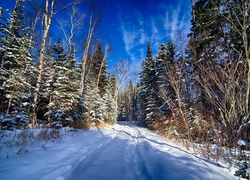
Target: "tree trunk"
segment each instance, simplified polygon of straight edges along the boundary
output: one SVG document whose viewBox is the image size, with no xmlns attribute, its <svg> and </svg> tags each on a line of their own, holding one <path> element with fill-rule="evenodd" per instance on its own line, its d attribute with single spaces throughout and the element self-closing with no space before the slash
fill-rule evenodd
<svg viewBox="0 0 250 180">
<path fill-rule="evenodd" d="M 85 85 L 85 83 L 86 77 L 85 79 L 86 66 L 87 58 L 89 50 L 90 43 L 92 39 L 93 33 L 97 22 L 97 18 L 94 23 L 93 25 L 92 22 L 93 15 L 91 15 L 90 20 L 89 28 L 87 37 L 84 48 L 81 61 L 82 70 L 81 75 L 81 80 L 80 85 L 79 94 L 83 94 Z"/>
<path fill-rule="evenodd" d="M 37 111 L 38 95 L 40 91 L 41 82 L 42 80 L 43 64 L 46 48 L 46 43 L 48 34 L 53 16 L 54 2 L 54 0 L 51 0 L 50 7 L 49 4 L 49 0 L 46 0 L 46 4 L 45 11 L 43 18 L 43 27 L 44 25 L 43 34 L 41 48 L 38 61 L 38 72 L 36 86 L 34 94 L 34 106 L 31 113 L 31 123 L 33 128 L 36 125 L 37 121 L 36 113 Z"/>
</svg>

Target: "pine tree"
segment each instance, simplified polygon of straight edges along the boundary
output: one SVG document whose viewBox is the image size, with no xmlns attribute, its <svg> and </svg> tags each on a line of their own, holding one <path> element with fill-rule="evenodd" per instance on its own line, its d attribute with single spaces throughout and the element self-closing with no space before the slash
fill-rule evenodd
<svg viewBox="0 0 250 180">
<path fill-rule="evenodd" d="M 228 41 L 228 28 L 223 17 L 223 8 L 221 0 L 215 0 L 217 1 L 209 0 L 197 0 L 193 6 L 192 13 L 193 11 L 192 19 L 192 23 L 191 32 L 189 35 L 190 38 L 189 43 L 189 50 L 190 48 L 189 56 L 189 60 L 190 66 L 193 70 L 193 74 L 197 74 L 194 78 L 193 89 L 196 89 L 196 100 L 195 104 L 201 106 L 204 111 L 210 108 L 210 104 L 207 100 L 207 98 L 203 88 L 198 82 L 200 77 L 199 77 L 201 67 L 213 67 L 215 62 L 219 60 L 222 57 L 226 55 L 225 51 Z"/>
<path fill-rule="evenodd" d="M 163 86 L 166 80 L 166 72 L 167 50 L 167 46 L 164 44 L 162 44 L 161 47 L 160 52 L 159 52 L 157 57 L 156 58 L 156 73 L 157 77 L 158 81 L 157 79 L 157 84 L 161 86 L 162 84 Z"/>
<path fill-rule="evenodd" d="M 104 122 L 104 110 L 105 112 L 104 102 L 103 98 L 100 96 L 100 92 L 98 88 L 95 83 L 94 78 L 93 81 L 88 82 L 87 88 L 85 92 L 84 98 L 84 102 L 88 112 L 87 113 L 88 120 L 95 123 L 99 124 Z M 91 77 L 90 79 L 92 79 Z"/>
<path fill-rule="evenodd" d="M 53 85 L 54 81 L 55 69 L 55 62 L 51 54 L 51 48 L 48 48 L 47 52 L 44 59 L 44 70 L 42 76 L 41 87 L 39 95 L 40 102 L 39 100 L 39 106 L 40 108 L 38 109 L 37 116 L 40 119 L 44 119 L 44 114 L 47 119 L 47 122 L 45 123 L 51 124 L 51 116 L 52 108 L 51 104 L 53 99 L 54 86 Z"/>
<path fill-rule="evenodd" d="M 108 83 L 105 89 L 106 91 L 103 98 L 104 104 L 104 121 L 107 123 L 112 124 L 116 123 L 117 119 L 117 107 L 116 92 L 115 92 L 117 88 L 116 83 L 116 79 L 114 75 L 110 75 L 108 79 Z"/>
<path fill-rule="evenodd" d="M 41 86 L 41 92 L 45 91 L 45 97 L 43 97 L 43 101 L 48 102 L 47 107 L 48 112 L 45 113 L 45 115 L 49 121 L 53 121 L 58 125 L 62 124 L 63 125 L 68 125 L 74 121 L 78 121 L 82 119 L 82 113 L 79 111 L 82 109 L 81 98 L 78 94 L 80 73 L 79 68 L 77 69 L 75 56 L 74 53 L 73 48 L 70 49 L 68 54 L 60 44 L 60 38 L 58 41 L 51 49 L 51 53 L 46 56 L 47 57 L 44 61 L 46 65 L 43 72 L 44 85 Z"/>
<path fill-rule="evenodd" d="M 192 37 L 194 41 L 192 41 L 192 47 L 196 47 L 194 53 L 196 64 L 197 62 L 202 63 L 210 63 L 206 61 L 218 58 L 219 53 L 219 49 L 216 47 L 222 46 L 223 42 L 223 38 L 226 32 L 226 30 L 224 26 L 225 22 L 224 22 L 222 17 L 221 12 L 222 9 L 220 0 L 200 0 L 195 3 L 195 4 L 193 8 L 194 15 L 193 15 L 191 32 L 190 36 Z"/>
<path fill-rule="evenodd" d="M 147 55 L 145 60 L 142 65 L 142 71 L 140 74 L 140 83 L 138 97 L 138 104 L 137 102 L 138 110 L 137 121 L 139 125 L 144 126 L 150 127 L 152 123 L 155 119 L 155 114 L 157 106 L 156 104 L 157 98 L 156 78 L 156 74 L 155 69 L 154 60 L 152 56 L 152 52 L 151 50 L 150 43 L 148 43 Z"/>
<path fill-rule="evenodd" d="M 29 107 L 32 90 L 31 80 L 34 69 L 30 52 L 31 47 L 30 36 L 30 29 L 27 25 L 27 20 L 23 11 L 24 7 L 22 2 L 18 2 L 14 10 L 10 15 L 10 19 L 7 26 L 6 24 L 2 30 L 2 33 L 7 35 L 2 37 L 1 44 L 1 57 L 0 80 L 1 94 L 4 94 L 1 98 L 2 107 L 1 110 L 9 113 L 13 112 L 16 116 L 19 112 L 20 113 L 24 114 L 25 111 L 27 117 Z"/>
<path fill-rule="evenodd" d="M 69 52 L 67 56 L 65 66 L 67 70 L 66 73 L 66 77 L 68 78 L 68 82 L 67 87 L 68 97 L 70 101 L 70 105 L 71 107 L 69 111 L 69 116 L 71 116 L 72 117 L 74 122 L 79 122 L 84 120 L 84 119 L 83 115 L 86 110 L 82 101 L 83 101 L 83 96 L 81 95 L 79 95 L 80 81 L 81 77 L 81 71 L 80 66 L 78 66 L 76 62 L 77 62 L 75 55 L 76 51 L 75 53 L 74 47 L 70 47 Z"/>
<path fill-rule="evenodd" d="M 166 71 L 167 63 L 167 47 L 164 43 L 163 45 L 162 43 L 160 51 L 157 56 L 156 59 L 155 65 L 156 67 L 157 86 L 158 90 L 158 97 L 159 95 L 158 103 L 158 107 L 162 106 L 164 104 L 164 100 L 165 99 L 161 98 L 162 93 L 165 92 L 166 88 L 166 81 L 167 81 L 166 77 L 167 69 Z"/>
<path fill-rule="evenodd" d="M 171 87 L 171 83 L 168 76 L 169 72 L 170 72 L 171 75 L 171 71 L 176 71 L 175 64 L 176 63 L 175 60 L 175 48 L 173 43 L 170 39 L 167 45 L 166 68 L 166 90 L 165 88 L 167 96 L 168 97 L 174 102 L 176 97 L 175 96 L 175 92 L 172 86 Z"/>
<path fill-rule="evenodd" d="M 138 90 L 137 109 L 138 107 L 137 116 L 137 124 L 141 126 L 146 126 L 145 120 L 146 118 L 146 111 L 145 113 L 146 107 L 146 95 L 147 95 L 145 90 L 147 85 L 145 80 L 146 78 L 146 74 L 144 69 L 145 63 L 145 61 L 143 61 L 142 64 L 142 70 L 140 74 L 140 78 Z"/>
<path fill-rule="evenodd" d="M 108 83 L 107 76 L 107 64 L 105 60 L 104 59 L 104 54 L 101 48 L 101 44 L 99 43 L 98 42 L 96 52 L 91 56 L 92 61 L 89 68 L 89 74 L 86 80 L 86 90 L 84 95 L 85 101 L 85 105 L 88 110 L 88 115 L 90 120 L 96 123 L 103 123 L 105 120 L 105 104 L 104 97 L 105 93 L 107 99 L 106 88 Z"/>
<path fill-rule="evenodd" d="M 94 56 L 94 63 L 93 65 L 95 69 L 96 73 L 95 73 L 97 81 L 97 85 L 100 91 L 101 98 L 103 96 L 105 92 L 105 88 L 107 84 L 107 63 L 105 59 L 104 58 L 104 53 L 101 48 L 101 43 L 98 43 L 96 52 Z"/>
</svg>

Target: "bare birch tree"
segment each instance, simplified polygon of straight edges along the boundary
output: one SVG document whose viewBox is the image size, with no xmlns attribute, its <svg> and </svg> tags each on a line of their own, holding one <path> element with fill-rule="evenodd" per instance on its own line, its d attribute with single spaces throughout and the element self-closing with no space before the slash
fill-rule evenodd
<svg viewBox="0 0 250 180">
<path fill-rule="evenodd" d="M 128 59 L 123 59 L 121 60 L 120 60 L 116 63 L 115 68 L 114 68 L 117 80 L 118 89 L 117 93 L 119 94 L 121 91 L 123 87 L 133 76 L 136 72 L 133 71 L 131 67 L 130 63 Z"/>
<path fill-rule="evenodd" d="M 79 12 L 79 10 L 76 6 L 72 6 L 72 9 L 70 13 L 69 14 L 69 20 L 60 19 L 58 22 L 66 40 L 67 40 L 68 43 L 70 48 L 72 47 L 76 48 L 74 44 L 74 38 L 76 34 L 84 25 L 84 20 L 86 16 L 85 14 Z"/>
<path fill-rule="evenodd" d="M 83 94 L 85 85 L 86 75 L 86 65 L 89 51 L 90 45 L 93 35 L 95 29 L 98 21 L 98 17 L 94 17 L 93 13 L 90 17 L 89 22 L 89 27 L 87 37 L 85 43 L 83 47 L 83 51 L 81 61 L 82 70 L 81 74 L 81 78 L 80 85 L 79 94 Z"/>
</svg>

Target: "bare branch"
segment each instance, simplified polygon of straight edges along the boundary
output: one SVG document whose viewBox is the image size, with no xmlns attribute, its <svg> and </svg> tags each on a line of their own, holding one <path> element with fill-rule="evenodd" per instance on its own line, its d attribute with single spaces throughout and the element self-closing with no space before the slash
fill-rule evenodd
<svg viewBox="0 0 250 180">
<path fill-rule="evenodd" d="M 62 31 L 65 37 L 65 38 L 68 42 L 70 46 L 73 46 L 73 39 L 78 30 L 82 28 L 83 26 L 83 21 L 85 18 L 85 14 L 81 14 L 79 11 L 79 9 L 74 6 L 72 6 L 72 10 L 69 14 L 69 20 L 66 20 L 62 19 L 58 20 L 59 26 L 59 27 Z"/>
<path fill-rule="evenodd" d="M 81 0 L 77 0 L 73 2 L 69 4 L 68 4 L 62 8 L 57 11 L 53 13 L 55 15 L 64 10 L 71 6 L 75 5 L 81 2 Z"/>
</svg>

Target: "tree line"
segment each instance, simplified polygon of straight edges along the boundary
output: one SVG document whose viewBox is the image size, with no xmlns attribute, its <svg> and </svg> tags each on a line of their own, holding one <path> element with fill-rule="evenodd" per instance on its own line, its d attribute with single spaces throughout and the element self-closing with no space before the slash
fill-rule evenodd
<svg viewBox="0 0 250 180">
<path fill-rule="evenodd" d="M 14 8 L 12 12 L 8 12 L 9 16 L 2 16 L 0 26 L 0 125 L 2 129 L 9 129 L 40 125 L 59 127 L 64 126 L 71 126 L 77 128 L 84 128 L 93 124 L 108 123 L 112 124 L 116 122 L 117 110 L 117 92 L 116 77 L 107 71 L 107 60 L 110 50 L 108 43 L 103 47 L 95 35 L 95 31 L 98 23 L 99 13 L 95 8 L 94 4 L 88 3 L 84 3 L 78 0 L 74 1 L 57 1 L 53 0 L 35 1 L 26 1 L 16 0 Z M 55 16 L 63 11 L 70 13 L 57 23 L 62 33 L 53 41 L 53 35 L 50 35 L 51 28 L 56 22 Z M 84 14 L 79 10 L 83 6 L 89 7 L 89 13 Z M 80 62 L 75 54 L 80 53 Z M 76 41 L 81 38 L 83 41 Z M 83 32 L 79 36 L 79 32 Z"/>
</svg>

